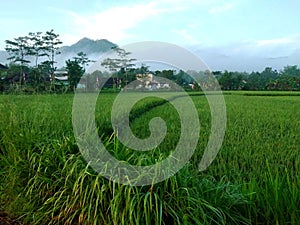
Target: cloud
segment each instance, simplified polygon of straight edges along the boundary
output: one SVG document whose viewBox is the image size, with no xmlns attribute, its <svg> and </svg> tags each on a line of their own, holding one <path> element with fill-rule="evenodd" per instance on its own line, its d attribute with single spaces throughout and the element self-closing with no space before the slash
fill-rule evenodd
<svg viewBox="0 0 300 225">
<path fill-rule="evenodd" d="M 209 11 L 209 13 L 213 15 L 223 13 L 229 10 L 233 7 L 233 4 L 232 3 L 229 3 L 219 6 L 212 7 Z"/>
<path fill-rule="evenodd" d="M 73 12 L 68 12 L 70 22 L 73 23 L 73 32 L 77 32 L 77 36 L 86 36 L 95 39 L 105 38 L 111 41 L 115 42 L 119 42 L 125 39 L 134 37 L 134 34 L 130 33 L 130 29 L 137 27 L 140 23 L 148 19 L 154 18 L 156 16 L 174 9 L 174 7 L 161 7 L 156 1 L 152 1 L 146 4 L 138 4 L 130 6 L 122 6 L 114 7 L 98 13 L 88 14 L 90 15 L 84 15 Z"/>
<path fill-rule="evenodd" d="M 254 57 L 277 58 L 285 58 L 291 55 L 300 48 L 300 34 L 293 34 L 295 35 L 290 35 L 283 37 L 270 39 L 256 40 L 249 40 L 245 41 L 237 42 L 224 46 L 218 46 L 220 52 L 228 56 L 237 56 L 246 55 L 250 57 Z"/>
<path fill-rule="evenodd" d="M 77 29 L 82 35 L 97 39 L 102 38 L 106 38 L 113 41 L 119 41 L 122 39 L 127 37 L 126 30 L 130 28 L 135 26 L 140 20 L 146 18 L 148 13 L 143 15 L 137 12 L 143 10 L 141 6 L 137 6 L 133 8 L 126 7 L 120 8 L 122 7 L 113 8 L 106 11 L 89 16 L 84 15 L 84 16 L 77 14 L 73 13 L 73 20 L 75 24 L 79 29 Z"/>
<path fill-rule="evenodd" d="M 277 45 L 294 44 L 298 44 L 300 41 L 300 34 L 296 34 L 298 35 L 289 36 L 280 38 L 271 39 L 267 39 L 255 41 L 258 46 L 266 46 Z"/>
<path fill-rule="evenodd" d="M 184 14 L 183 20 L 187 20 L 185 13 L 190 13 L 194 8 L 201 7 L 209 8 L 214 3 L 209 3 L 205 0 L 151 0 L 148 1 L 129 4 L 129 3 L 112 7 L 105 10 L 101 9 L 99 12 L 95 12 L 95 9 L 90 10 L 94 12 L 85 13 L 72 11 L 68 11 L 60 9 L 51 9 L 58 13 L 65 15 L 69 25 L 64 35 L 62 35 L 65 39 L 69 41 L 68 45 L 82 37 L 88 37 L 94 39 L 100 39 L 104 38 L 116 43 L 138 40 L 144 34 L 134 32 L 134 29 L 142 30 L 142 26 L 146 24 L 145 22 L 150 21 L 148 22 L 156 21 L 158 17 L 164 18 L 165 15 L 167 19 L 172 18 L 174 25 L 177 20 L 180 25 L 184 22 L 180 19 Z M 189 41 L 193 40 L 194 43 L 193 37 L 186 31 L 184 29 L 190 30 L 189 26 L 188 27 L 179 28 L 177 33 Z M 156 31 L 166 34 L 167 30 L 161 30 L 157 27 Z M 160 37 L 159 32 L 156 37 Z M 163 18 L 160 22 L 164 23 Z M 153 36 L 149 37 L 153 39 Z"/>
<path fill-rule="evenodd" d="M 268 54 L 269 57 L 283 57 L 287 55 L 291 55 L 293 52 L 297 51 L 300 47 L 300 34 L 293 34 L 295 35 L 291 35 L 279 38 L 269 39 L 259 40 L 253 43 L 254 50 L 255 49 L 259 50 L 264 54 Z"/>
</svg>

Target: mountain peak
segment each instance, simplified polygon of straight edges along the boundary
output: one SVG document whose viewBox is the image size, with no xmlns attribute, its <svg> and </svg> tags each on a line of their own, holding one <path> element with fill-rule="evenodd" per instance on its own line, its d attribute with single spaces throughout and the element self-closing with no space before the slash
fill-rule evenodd
<svg viewBox="0 0 300 225">
<path fill-rule="evenodd" d="M 70 46 L 61 47 L 63 52 L 74 53 L 83 52 L 87 54 L 103 52 L 107 52 L 108 51 L 112 49 L 110 48 L 117 46 L 117 45 L 105 39 L 95 40 L 90 39 L 90 38 L 85 37 L 81 39 L 76 43 Z"/>
<path fill-rule="evenodd" d="M 91 42 L 95 41 L 89 38 L 85 37 L 81 39 L 77 42 L 74 44 L 83 43 L 81 42 L 85 43 Z"/>
</svg>

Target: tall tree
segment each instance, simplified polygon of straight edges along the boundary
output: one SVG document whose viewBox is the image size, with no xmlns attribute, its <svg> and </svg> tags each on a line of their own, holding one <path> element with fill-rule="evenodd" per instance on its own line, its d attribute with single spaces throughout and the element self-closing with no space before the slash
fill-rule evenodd
<svg viewBox="0 0 300 225">
<path fill-rule="evenodd" d="M 35 59 L 35 67 L 38 67 L 38 63 L 39 57 L 45 56 L 47 55 L 44 50 L 45 48 L 45 44 L 44 40 L 42 36 L 42 32 L 31 32 L 28 34 L 29 36 L 28 38 L 30 42 L 29 50 L 29 54 L 33 56 Z"/>
<path fill-rule="evenodd" d="M 20 63 L 20 74 L 19 79 L 20 85 L 23 79 L 25 83 L 24 65 L 28 63 L 30 63 L 30 61 L 24 58 L 29 54 L 29 47 L 28 38 L 27 36 L 21 37 L 15 38 L 12 42 L 11 40 L 7 40 L 5 41 L 6 45 L 5 49 L 8 53 L 11 56 L 7 59 L 10 60 L 11 60 L 15 63 Z"/>
<path fill-rule="evenodd" d="M 5 49 L 8 53 L 11 56 L 7 59 L 9 60 L 12 60 L 14 62 L 18 62 L 22 65 L 25 63 L 29 63 L 30 61 L 25 59 L 29 52 L 29 48 L 28 37 L 24 36 L 25 37 L 21 37 L 15 38 L 12 42 L 11 40 L 7 40 L 5 41 L 6 45 Z"/>
<path fill-rule="evenodd" d="M 132 53 L 130 52 L 128 52 L 124 49 L 117 47 L 113 47 L 112 50 L 117 54 L 117 58 L 113 58 L 115 59 L 108 58 L 104 59 L 101 65 L 110 70 L 110 72 L 117 73 L 118 71 L 122 78 L 125 74 L 125 83 L 127 86 L 128 80 L 128 75 L 127 70 L 135 65 L 133 62 L 137 60 L 136 59 L 130 58 L 127 57 Z M 116 85 L 115 78 L 113 75 L 114 81 L 114 82 Z"/>
<path fill-rule="evenodd" d="M 51 81 L 52 85 L 54 81 L 54 72 L 56 69 L 57 68 L 53 65 L 56 63 L 55 60 L 55 56 L 61 53 L 58 51 L 60 43 L 61 45 L 62 43 L 62 41 L 60 41 L 59 36 L 59 34 L 54 33 L 54 32 L 53 28 L 52 30 L 46 32 L 46 34 L 42 37 L 44 42 L 44 51 L 45 55 L 50 59 L 48 61 L 51 66 Z"/>
</svg>

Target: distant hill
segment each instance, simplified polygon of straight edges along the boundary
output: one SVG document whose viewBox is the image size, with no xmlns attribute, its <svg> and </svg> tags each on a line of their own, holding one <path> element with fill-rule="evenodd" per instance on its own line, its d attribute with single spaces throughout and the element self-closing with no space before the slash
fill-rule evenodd
<svg viewBox="0 0 300 225">
<path fill-rule="evenodd" d="M 83 38 L 76 43 L 72 45 L 68 46 L 63 46 L 58 50 L 62 53 L 58 55 L 57 55 L 55 59 L 56 63 L 57 62 L 56 66 L 59 68 L 65 66 L 65 62 L 67 59 L 71 59 L 76 56 L 78 52 L 83 52 L 90 58 L 88 59 L 96 60 L 104 53 L 108 51 L 113 47 L 117 46 L 117 45 L 105 39 L 95 40 L 94 40 L 87 38 Z M 0 51 L 0 63 L 5 64 L 9 63 L 8 62 L 7 58 L 9 57 L 8 53 L 5 51 Z"/>
<path fill-rule="evenodd" d="M 76 43 L 70 46 L 64 46 L 60 48 L 61 53 L 64 54 L 76 54 L 81 51 L 87 54 L 87 55 L 94 54 L 103 53 L 108 51 L 113 47 L 117 45 L 105 39 L 97 40 L 92 40 L 88 38 L 83 38 Z"/>
</svg>

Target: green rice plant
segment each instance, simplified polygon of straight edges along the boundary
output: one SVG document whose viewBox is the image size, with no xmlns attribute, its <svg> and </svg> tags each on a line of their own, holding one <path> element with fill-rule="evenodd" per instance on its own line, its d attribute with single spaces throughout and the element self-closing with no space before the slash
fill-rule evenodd
<svg viewBox="0 0 300 225">
<path fill-rule="evenodd" d="M 206 146 L 210 132 L 210 113 L 208 104 L 203 93 L 190 95 L 197 108 L 201 125 L 198 145 L 192 158 L 175 176 L 156 184 L 139 187 L 129 186 L 118 184 L 104 178 L 91 169 L 81 155 L 73 135 L 71 116 L 73 95 L 4 95 L 0 97 L 0 199 L 1 209 L 29 224 L 297 224 L 300 217 L 300 178 L 299 174 L 300 162 L 299 152 L 300 140 L 300 110 L 299 97 L 264 93 L 264 97 L 242 92 L 233 92 L 225 96 L 228 117 L 227 130 L 222 148 L 210 167 L 200 174 L 197 166 Z M 118 141 L 110 123 L 111 106 L 116 96 L 116 93 L 106 93 L 99 96 L 95 117 L 99 134 L 108 151 L 119 160 L 127 160 L 134 165 L 148 165 L 164 159 L 173 151 L 178 141 L 180 126 L 178 115 L 172 105 L 160 98 L 148 98 L 137 103 L 132 110 L 130 118 L 132 132 L 139 138 L 146 138 L 149 134 L 148 124 L 152 117 L 161 116 L 166 122 L 169 132 L 159 147 L 146 153 L 137 152 L 127 148 Z"/>
<path fill-rule="evenodd" d="M 221 150 L 215 162 L 215 166 L 210 167 L 209 171 L 213 173 L 216 178 L 220 174 L 227 174 L 229 180 L 239 183 L 243 183 L 248 188 L 243 192 L 250 194 L 252 200 L 256 204 L 248 209 L 250 217 L 253 223 L 286 224 L 298 224 L 295 218 L 299 217 L 299 153 L 300 140 L 298 135 L 299 133 L 299 98 L 292 96 L 277 96 L 273 97 L 249 96 L 238 96 L 233 95 L 226 96 L 228 119 L 227 133 Z"/>
</svg>

